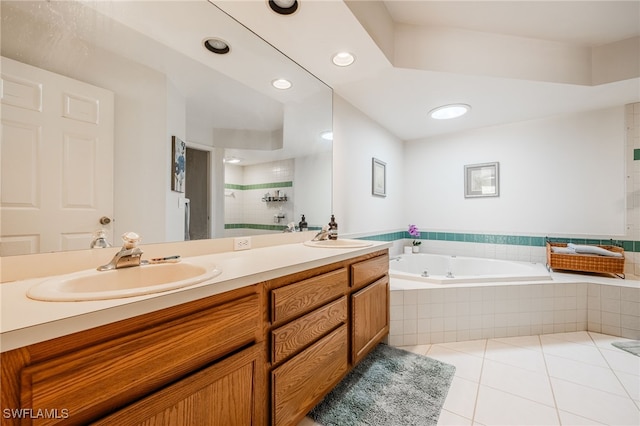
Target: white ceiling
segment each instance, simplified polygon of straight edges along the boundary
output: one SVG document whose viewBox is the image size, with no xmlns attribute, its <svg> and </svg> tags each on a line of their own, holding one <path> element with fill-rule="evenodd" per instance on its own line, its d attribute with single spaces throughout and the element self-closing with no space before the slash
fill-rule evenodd
<svg viewBox="0 0 640 426">
<path fill-rule="evenodd" d="M 438 26 L 455 27 L 484 32 L 495 33 L 593 46 L 614 42 L 638 35 L 640 17 L 639 2 L 635 1 L 606 1 L 383 1 L 394 22 L 426 26 Z"/>
<path fill-rule="evenodd" d="M 440 134 L 561 114 L 609 107 L 640 101 L 640 1 L 434 1 L 298 0 L 301 5 L 295 14 L 288 16 L 277 15 L 268 9 L 266 0 L 212 1 L 332 87 L 335 92 L 403 140 L 421 139 Z M 436 106 L 463 101 L 473 106 L 471 113 L 464 117 L 448 121 L 433 121 L 426 116 Z M 331 64 L 330 56 L 341 49 L 353 52 L 357 59 L 353 66 L 342 69 Z M 628 39 L 623 56 L 607 48 Z"/>
</svg>

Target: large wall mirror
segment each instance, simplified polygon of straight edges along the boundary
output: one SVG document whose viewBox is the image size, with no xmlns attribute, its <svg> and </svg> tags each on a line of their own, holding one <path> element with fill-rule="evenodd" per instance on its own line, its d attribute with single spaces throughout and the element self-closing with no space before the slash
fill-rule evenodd
<svg viewBox="0 0 640 426">
<path fill-rule="evenodd" d="M 119 234 L 133 230 L 142 236 L 143 244 L 280 232 L 292 221 L 297 225 L 304 214 L 310 229 L 326 224 L 331 213 L 332 141 L 332 92 L 330 88 L 218 8 L 213 1 L 1 1 L 2 111 L 1 256 L 89 248 L 93 233 L 103 229 L 112 245 L 120 246 Z M 215 49 L 227 44 L 229 52 L 221 54 L 204 48 L 206 39 Z M 285 78 L 292 87 L 279 90 L 273 82 Z M 265 13 L 271 13 L 265 1 Z"/>
</svg>

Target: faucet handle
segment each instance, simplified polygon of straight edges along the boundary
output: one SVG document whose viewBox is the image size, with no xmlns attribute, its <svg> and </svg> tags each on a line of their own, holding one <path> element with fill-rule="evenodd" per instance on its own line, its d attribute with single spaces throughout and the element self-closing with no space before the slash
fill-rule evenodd
<svg viewBox="0 0 640 426">
<path fill-rule="evenodd" d="M 126 249 L 130 249 L 135 248 L 140 241 L 141 241 L 141 237 L 137 234 L 134 232 L 128 232 L 124 234 L 121 237 L 124 242 L 124 248 Z"/>
</svg>

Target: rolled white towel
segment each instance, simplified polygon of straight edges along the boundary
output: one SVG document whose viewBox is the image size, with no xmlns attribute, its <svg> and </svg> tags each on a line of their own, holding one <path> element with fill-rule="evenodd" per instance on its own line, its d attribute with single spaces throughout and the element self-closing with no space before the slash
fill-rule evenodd
<svg viewBox="0 0 640 426">
<path fill-rule="evenodd" d="M 588 254 L 592 254 L 611 257 L 623 257 L 622 253 L 610 251 L 601 247 L 589 245 L 578 245 L 570 243 L 566 246 L 573 249 L 577 253 Z"/>
<path fill-rule="evenodd" d="M 551 246 L 551 248 L 552 252 L 560 254 L 574 254 L 576 253 L 575 249 L 569 247 L 565 247 Z"/>
</svg>

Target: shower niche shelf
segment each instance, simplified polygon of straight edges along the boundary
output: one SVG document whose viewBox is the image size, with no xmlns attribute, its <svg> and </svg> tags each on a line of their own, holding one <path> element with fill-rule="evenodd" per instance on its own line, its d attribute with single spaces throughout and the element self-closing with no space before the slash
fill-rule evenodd
<svg viewBox="0 0 640 426">
<path fill-rule="evenodd" d="M 288 197 L 287 196 L 279 197 L 273 197 L 269 196 L 271 197 L 263 197 L 262 200 L 264 202 L 284 202 L 288 201 Z"/>
</svg>

